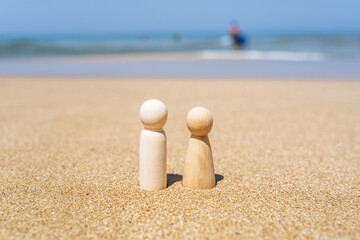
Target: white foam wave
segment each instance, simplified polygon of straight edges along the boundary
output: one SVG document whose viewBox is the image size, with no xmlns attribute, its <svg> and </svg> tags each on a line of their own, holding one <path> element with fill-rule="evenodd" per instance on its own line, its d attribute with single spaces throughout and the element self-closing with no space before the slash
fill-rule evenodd
<svg viewBox="0 0 360 240">
<path fill-rule="evenodd" d="M 202 52 L 201 53 L 201 58 L 205 60 L 256 60 L 279 61 L 321 61 L 325 59 L 325 57 L 323 54 L 316 52 L 298 52 L 276 51 L 262 51 L 254 50 L 232 51 L 217 51 L 207 50 Z"/>
</svg>

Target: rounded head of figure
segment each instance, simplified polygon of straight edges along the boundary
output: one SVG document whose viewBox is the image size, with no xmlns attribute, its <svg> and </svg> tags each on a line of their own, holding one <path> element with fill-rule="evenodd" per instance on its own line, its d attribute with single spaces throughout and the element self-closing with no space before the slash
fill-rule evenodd
<svg viewBox="0 0 360 240">
<path fill-rule="evenodd" d="M 186 120 L 187 126 L 192 135 L 197 136 L 207 136 L 210 132 L 212 128 L 213 124 L 213 120 L 211 112 L 207 109 L 202 107 L 196 107 L 192 109 L 191 109 L 188 114 Z"/>
<path fill-rule="evenodd" d="M 162 130 L 167 120 L 168 113 L 167 110 L 166 105 L 162 102 L 156 99 L 152 99 L 143 103 L 140 110 L 140 115 L 141 121 L 146 129 L 153 130 Z"/>
</svg>

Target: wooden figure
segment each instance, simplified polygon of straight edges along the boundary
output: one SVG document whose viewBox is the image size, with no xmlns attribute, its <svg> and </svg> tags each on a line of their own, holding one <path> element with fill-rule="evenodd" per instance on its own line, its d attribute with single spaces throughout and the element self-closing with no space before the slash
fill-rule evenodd
<svg viewBox="0 0 360 240">
<path fill-rule="evenodd" d="M 167 120 L 167 109 L 164 103 L 154 98 L 143 103 L 140 112 L 140 117 L 144 127 L 141 133 L 140 139 L 139 160 L 139 172 L 140 188 L 147 190 L 159 190 L 167 187 L 167 144 L 165 132 L 163 128 Z"/>
<path fill-rule="evenodd" d="M 197 189 L 207 189 L 215 187 L 215 174 L 212 153 L 211 147 L 208 136 L 212 128 L 213 124 L 213 119 L 210 111 L 205 108 L 200 107 L 196 107 L 189 111 L 186 121 L 188 129 L 191 133 L 190 141 L 189 141 L 185 164 L 183 179 L 183 185 L 190 188 Z"/>
</svg>

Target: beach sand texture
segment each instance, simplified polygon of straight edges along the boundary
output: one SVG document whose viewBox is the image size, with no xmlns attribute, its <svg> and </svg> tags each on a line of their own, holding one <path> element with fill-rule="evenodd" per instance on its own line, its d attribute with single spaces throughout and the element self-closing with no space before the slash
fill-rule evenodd
<svg viewBox="0 0 360 240">
<path fill-rule="evenodd" d="M 1 78 L 0 86 L 0 237 L 4 239 L 19 238 L 48 239 L 151 238 L 186 239 L 200 238 L 264 238 L 268 239 L 291 238 L 327 238 L 360 239 L 360 82 L 321 81 L 203 80 L 127 80 L 121 79 Z M 138 158 L 139 138 L 142 127 L 139 117 L 140 104 L 151 98 L 157 98 L 166 103 L 169 115 L 165 129 L 168 141 L 168 188 L 160 191 L 143 191 L 138 186 Z M 218 186 L 210 190 L 191 190 L 182 186 L 181 181 L 189 136 L 185 121 L 187 113 L 194 106 L 204 106 L 213 113 L 214 127 L 210 134 Z"/>
</svg>

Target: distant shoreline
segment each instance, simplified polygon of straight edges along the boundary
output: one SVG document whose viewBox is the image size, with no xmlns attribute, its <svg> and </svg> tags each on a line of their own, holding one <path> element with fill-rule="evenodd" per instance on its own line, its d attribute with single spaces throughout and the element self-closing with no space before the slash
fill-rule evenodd
<svg viewBox="0 0 360 240">
<path fill-rule="evenodd" d="M 305 60 L 308 56 L 285 54 L 273 55 L 269 54 L 270 59 L 253 53 L 247 56 L 241 53 L 223 52 L 219 52 L 175 53 L 139 54 L 88 56 L 35 58 L 27 59 L 16 59 L 0 60 L 0 76 L 27 76 L 34 77 L 38 76 L 61 77 L 74 77 L 139 78 L 174 78 L 199 79 L 204 78 L 217 79 L 317 79 L 360 80 L 360 59 L 336 60 L 329 59 L 317 60 L 316 57 L 312 60 Z M 253 59 L 249 58 L 253 55 Z"/>
<path fill-rule="evenodd" d="M 109 54 L 91 54 L 87 55 L 41 56 L 10 58 L 0 58 L 0 63 L 5 61 L 29 61 L 36 62 L 40 61 L 79 62 L 121 62 L 144 61 L 193 61 L 219 60 L 230 61 L 234 60 L 238 61 L 241 60 L 245 61 L 250 60 L 263 61 L 319 61 L 327 59 L 322 55 L 317 53 L 307 52 L 268 51 L 244 50 L 233 51 L 228 50 L 206 50 L 202 51 L 182 52 L 161 52 L 139 53 Z"/>
</svg>

